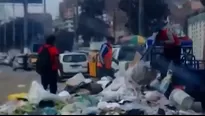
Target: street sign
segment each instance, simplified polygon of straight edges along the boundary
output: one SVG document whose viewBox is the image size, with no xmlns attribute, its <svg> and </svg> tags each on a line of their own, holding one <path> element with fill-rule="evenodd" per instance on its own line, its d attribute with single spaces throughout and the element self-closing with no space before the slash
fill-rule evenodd
<svg viewBox="0 0 205 116">
<path fill-rule="evenodd" d="M 0 0 L 0 3 L 24 3 L 25 0 Z M 28 3 L 35 3 L 40 4 L 44 1 L 42 0 L 27 0 Z"/>
</svg>

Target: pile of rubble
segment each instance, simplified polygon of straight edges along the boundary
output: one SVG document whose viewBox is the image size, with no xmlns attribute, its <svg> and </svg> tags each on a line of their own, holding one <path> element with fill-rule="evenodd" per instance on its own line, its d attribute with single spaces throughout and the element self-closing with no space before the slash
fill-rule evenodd
<svg viewBox="0 0 205 116">
<path fill-rule="evenodd" d="M 85 79 L 83 75 L 80 73 L 71 78 L 67 80 L 65 89 L 57 95 L 52 94 L 43 89 L 41 85 L 34 81 L 31 86 L 30 90 L 26 96 L 16 97 L 16 99 L 8 102 L 0 107 L 0 113 L 2 114 L 9 115 L 13 114 L 18 115 L 78 115 L 197 115 L 202 114 L 201 112 L 199 105 L 194 110 L 193 105 L 194 103 L 192 98 L 186 93 L 179 89 L 175 89 L 171 94 L 169 100 L 164 96 L 163 92 L 154 85 L 162 86 L 157 83 L 156 85 L 156 80 L 152 81 L 151 86 L 138 84 L 146 79 L 145 75 L 145 67 L 147 67 L 146 63 L 140 62 L 134 67 L 125 72 L 118 71 L 115 75 L 116 78 L 114 79 L 107 77 L 102 77 L 101 80 L 96 81 L 89 79 Z"/>
</svg>

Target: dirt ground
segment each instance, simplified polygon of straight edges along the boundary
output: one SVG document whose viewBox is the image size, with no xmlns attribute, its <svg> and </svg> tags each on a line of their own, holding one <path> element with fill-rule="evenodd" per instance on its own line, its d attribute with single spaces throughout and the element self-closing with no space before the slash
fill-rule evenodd
<svg viewBox="0 0 205 116">
<path fill-rule="evenodd" d="M 6 103 L 8 95 L 10 94 L 26 92 L 27 93 L 30 87 L 31 82 L 35 80 L 39 82 L 40 82 L 40 78 L 38 74 L 37 75 L 34 71 L 32 72 L 27 72 L 20 70 L 19 70 L 16 72 L 15 72 L 9 67 L 4 66 L 0 66 L 0 104 Z M 64 84 L 63 83 L 59 83 L 58 85 L 58 89 L 61 90 L 64 88 Z"/>
</svg>

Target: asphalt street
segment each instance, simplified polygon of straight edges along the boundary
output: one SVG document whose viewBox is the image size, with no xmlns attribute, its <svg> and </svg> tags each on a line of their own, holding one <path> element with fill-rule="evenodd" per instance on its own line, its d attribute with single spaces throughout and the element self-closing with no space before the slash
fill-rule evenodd
<svg viewBox="0 0 205 116">
<path fill-rule="evenodd" d="M 5 66 L 0 66 L 0 104 L 2 104 L 6 102 L 8 98 L 7 98 L 10 94 L 26 92 L 27 93 L 29 89 L 32 82 L 32 81 L 36 81 L 40 82 L 40 76 L 34 71 L 28 72 L 21 70 L 17 70 L 15 73 L 12 69 L 12 68 Z M 64 88 L 64 84 L 63 83 L 59 83 L 58 86 L 58 90 L 60 91 Z"/>
</svg>

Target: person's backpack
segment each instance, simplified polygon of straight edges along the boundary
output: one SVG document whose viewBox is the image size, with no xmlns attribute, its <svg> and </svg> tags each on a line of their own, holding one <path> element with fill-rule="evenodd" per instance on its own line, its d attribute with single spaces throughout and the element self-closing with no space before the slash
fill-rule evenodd
<svg viewBox="0 0 205 116">
<path fill-rule="evenodd" d="M 42 50 L 38 55 L 37 61 L 36 64 L 36 72 L 39 74 L 49 73 L 52 69 L 52 66 L 50 54 L 48 49 L 50 48 L 48 47 L 43 47 Z"/>
</svg>

